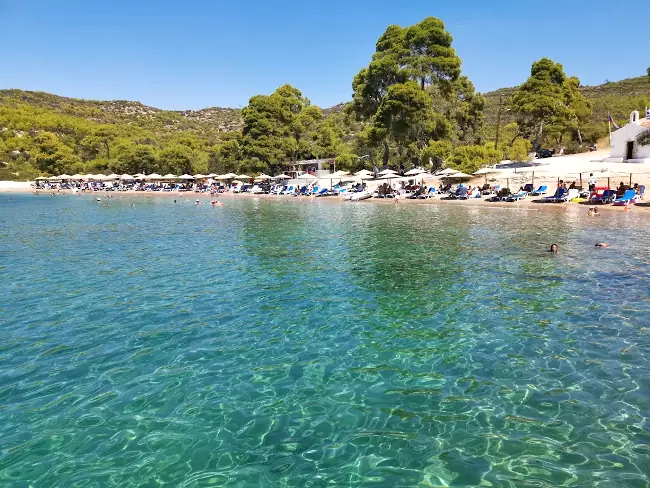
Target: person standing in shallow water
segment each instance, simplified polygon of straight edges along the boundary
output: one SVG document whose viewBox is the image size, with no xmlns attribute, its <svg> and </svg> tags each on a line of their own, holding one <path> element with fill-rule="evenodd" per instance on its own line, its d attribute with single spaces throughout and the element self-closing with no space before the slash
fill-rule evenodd
<svg viewBox="0 0 650 488">
<path fill-rule="evenodd" d="M 555 244 L 551 244 L 549 251 L 550 252 L 554 254 L 558 254 L 559 252 L 557 244 L 553 243 Z"/>
</svg>

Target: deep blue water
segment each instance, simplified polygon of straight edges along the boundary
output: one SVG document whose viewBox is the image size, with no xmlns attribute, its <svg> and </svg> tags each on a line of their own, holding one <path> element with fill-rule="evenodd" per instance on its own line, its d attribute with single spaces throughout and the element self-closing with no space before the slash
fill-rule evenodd
<svg viewBox="0 0 650 488">
<path fill-rule="evenodd" d="M 105 208 L 91 197 L 12 195 L 0 195 L 0 487 L 164 486 L 294 487 L 567 486 L 640 487 L 650 485 L 650 267 L 648 216 L 622 212 L 587 220 L 584 207 L 502 209 L 447 205 L 394 205 L 308 200 L 230 199 L 219 209 L 166 198 L 113 198 Z M 545 251 L 552 241 L 561 246 L 558 257 Z M 596 250 L 593 243 L 605 240 L 614 247 Z"/>
</svg>

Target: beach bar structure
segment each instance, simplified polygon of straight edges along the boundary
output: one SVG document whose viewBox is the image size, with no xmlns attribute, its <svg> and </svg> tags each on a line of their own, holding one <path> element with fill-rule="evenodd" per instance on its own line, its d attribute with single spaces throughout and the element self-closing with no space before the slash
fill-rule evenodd
<svg viewBox="0 0 650 488">
<path fill-rule="evenodd" d="M 303 173 L 311 173 L 317 178 L 324 178 L 328 177 L 330 173 L 330 169 L 334 170 L 335 160 L 334 158 L 327 158 L 325 159 L 317 159 L 293 161 L 283 163 L 284 172 L 292 178 L 296 178 Z M 325 165 L 329 165 L 329 169 L 325 169 Z"/>
</svg>

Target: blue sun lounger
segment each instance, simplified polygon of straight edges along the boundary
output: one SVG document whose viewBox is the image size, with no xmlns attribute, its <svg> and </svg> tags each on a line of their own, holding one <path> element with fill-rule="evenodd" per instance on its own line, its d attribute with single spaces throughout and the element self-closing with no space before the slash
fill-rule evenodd
<svg viewBox="0 0 650 488">
<path fill-rule="evenodd" d="M 516 194 L 511 195 L 506 198 L 505 201 L 510 202 L 518 201 L 524 198 L 528 195 L 528 192 L 522 190 Z"/>
<path fill-rule="evenodd" d="M 543 201 L 554 202 L 561 201 L 566 193 L 568 191 L 563 188 L 558 188 L 555 193 L 554 195 L 545 197 L 544 196 Z"/>
<path fill-rule="evenodd" d="M 546 185 L 542 185 L 536 190 L 530 193 L 531 196 L 540 196 L 545 194 L 547 190 L 547 186 Z"/>
<path fill-rule="evenodd" d="M 605 190 L 602 194 L 598 196 L 594 196 L 591 201 L 592 203 L 596 204 L 605 204 L 610 203 L 615 199 L 616 191 L 611 189 L 607 189 L 609 190 Z"/>
<path fill-rule="evenodd" d="M 614 199 L 613 205 L 619 205 L 617 206 L 624 205 L 622 206 L 628 205 L 633 202 L 633 201 L 636 196 L 636 191 L 633 189 L 627 189 L 623 195 L 615 200 Z"/>
</svg>

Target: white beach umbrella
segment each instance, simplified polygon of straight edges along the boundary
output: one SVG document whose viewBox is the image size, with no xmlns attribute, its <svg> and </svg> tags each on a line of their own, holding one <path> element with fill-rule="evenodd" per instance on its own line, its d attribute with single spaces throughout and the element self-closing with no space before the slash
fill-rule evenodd
<svg viewBox="0 0 650 488">
<path fill-rule="evenodd" d="M 48 180 L 48 177 L 40 176 L 36 178 L 34 179 L 36 180 Z"/>
<path fill-rule="evenodd" d="M 163 176 L 162 179 L 168 180 L 177 179 L 177 176 L 173 174 L 170 173 Z"/>
<path fill-rule="evenodd" d="M 393 170 L 389 169 L 386 169 L 378 173 L 378 175 L 383 176 L 387 175 L 388 174 L 393 174 L 393 175 L 397 174 L 397 172 Z"/>
<path fill-rule="evenodd" d="M 191 175 L 187 174 L 184 174 L 180 176 L 179 175 L 178 179 L 185 180 L 193 180 L 195 177 Z"/>
<path fill-rule="evenodd" d="M 355 173 L 356 176 L 374 176 L 374 172 L 364 169 L 361 170 Z"/>
<path fill-rule="evenodd" d="M 72 179 L 71 178 L 71 176 L 66 174 L 64 174 L 59 176 L 59 179 L 66 180 Z"/>
<path fill-rule="evenodd" d="M 250 176 L 243 174 L 245 175 L 239 175 L 235 176 L 239 179 L 244 180 L 250 180 L 251 178 Z"/>
<path fill-rule="evenodd" d="M 418 168 L 414 168 L 404 174 L 407 176 L 415 176 L 427 172 L 423 170 Z"/>
<path fill-rule="evenodd" d="M 57 181 L 62 179 L 58 176 L 51 176 L 47 178 L 48 180 L 53 181 Z"/>
<path fill-rule="evenodd" d="M 83 176 L 79 174 L 75 174 L 70 177 L 70 179 L 75 180 L 82 180 L 84 178 Z"/>
<path fill-rule="evenodd" d="M 272 177 L 263 173 L 255 177 L 255 181 L 261 181 L 271 179 Z"/>
<path fill-rule="evenodd" d="M 108 175 L 106 178 L 110 180 L 120 179 L 119 178 L 120 176 L 116 174 L 113 173 L 113 174 Z"/>
<path fill-rule="evenodd" d="M 318 178 L 311 174 L 307 173 L 300 174 L 302 175 L 297 176 L 297 179 L 306 180 L 313 180 L 318 179 Z"/>
<path fill-rule="evenodd" d="M 500 171 L 499 170 L 489 167 L 485 167 L 487 168 L 482 168 L 473 173 L 473 175 L 484 175 L 493 173 L 497 173 Z"/>
<path fill-rule="evenodd" d="M 209 178 L 205 175 L 201 174 L 198 174 L 194 175 L 194 178 L 197 179 L 202 179 Z"/>
<path fill-rule="evenodd" d="M 211 173 L 205 176 L 208 178 L 213 178 L 213 179 L 217 177 L 218 175 L 214 173 Z"/>
<path fill-rule="evenodd" d="M 443 170 L 438 172 L 437 175 L 440 176 L 449 176 L 454 174 L 459 173 L 459 171 L 451 168 L 447 168 Z"/>
<path fill-rule="evenodd" d="M 281 175 L 277 175 L 272 178 L 273 179 L 279 180 L 284 179 L 288 179 L 292 178 L 288 175 L 284 174 L 279 174 Z"/>
<path fill-rule="evenodd" d="M 330 178 L 333 179 L 338 178 L 349 175 L 349 172 L 347 171 L 343 171 L 339 170 L 329 175 Z"/>
<path fill-rule="evenodd" d="M 125 181 L 129 181 L 134 179 L 134 177 L 128 174 L 122 174 L 119 178 L 120 180 Z"/>
<path fill-rule="evenodd" d="M 164 178 L 160 175 L 156 173 L 153 173 L 146 176 L 146 179 L 153 180 L 159 180 Z"/>
<path fill-rule="evenodd" d="M 468 179 L 472 178 L 472 176 L 462 172 L 456 172 L 454 173 L 446 176 L 446 178 L 451 179 Z"/>
<path fill-rule="evenodd" d="M 139 174 L 134 175 L 134 179 L 145 179 L 146 177 L 147 176 L 141 173 L 137 173 Z"/>
</svg>

